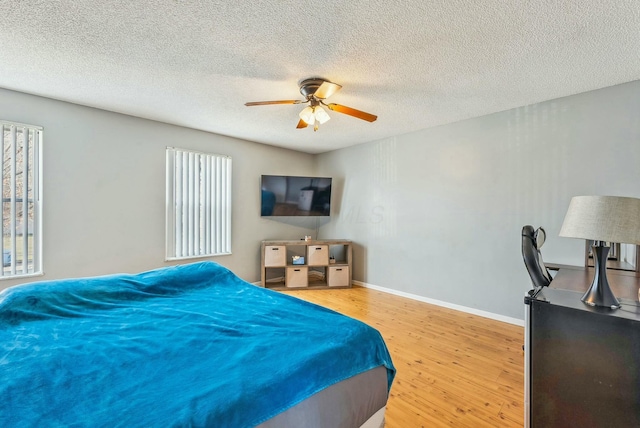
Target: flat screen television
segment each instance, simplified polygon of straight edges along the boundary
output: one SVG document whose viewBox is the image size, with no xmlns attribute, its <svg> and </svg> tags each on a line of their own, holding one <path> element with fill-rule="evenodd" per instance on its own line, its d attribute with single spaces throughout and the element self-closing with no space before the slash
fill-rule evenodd
<svg viewBox="0 0 640 428">
<path fill-rule="evenodd" d="M 332 178 L 322 177 L 280 176 L 272 175 L 261 175 L 261 216 L 330 216 Z"/>
</svg>

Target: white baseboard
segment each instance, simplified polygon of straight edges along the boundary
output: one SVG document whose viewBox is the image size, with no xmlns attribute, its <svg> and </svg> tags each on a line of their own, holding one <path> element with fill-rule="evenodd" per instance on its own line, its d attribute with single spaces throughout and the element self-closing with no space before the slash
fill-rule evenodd
<svg viewBox="0 0 640 428">
<path fill-rule="evenodd" d="M 524 320 L 505 316 L 493 313 L 446 302 L 421 296 L 396 290 L 353 280 L 352 283 L 359 286 L 411 299 L 467 313 L 495 320 L 524 327 Z"/>
</svg>

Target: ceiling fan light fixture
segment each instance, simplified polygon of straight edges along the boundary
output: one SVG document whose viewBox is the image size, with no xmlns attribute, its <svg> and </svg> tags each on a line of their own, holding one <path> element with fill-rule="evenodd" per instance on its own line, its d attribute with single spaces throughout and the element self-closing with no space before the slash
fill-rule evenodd
<svg viewBox="0 0 640 428">
<path fill-rule="evenodd" d="M 309 125 L 313 125 L 314 124 L 316 119 L 315 116 L 314 112 L 314 108 L 310 106 L 306 106 L 299 114 L 299 118 Z"/>
<path fill-rule="evenodd" d="M 327 113 L 322 107 L 318 106 L 316 107 L 315 108 L 315 117 L 317 121 L 321 124 L 323 124 L 328 121 L 330 117 Z"/>
</svg>

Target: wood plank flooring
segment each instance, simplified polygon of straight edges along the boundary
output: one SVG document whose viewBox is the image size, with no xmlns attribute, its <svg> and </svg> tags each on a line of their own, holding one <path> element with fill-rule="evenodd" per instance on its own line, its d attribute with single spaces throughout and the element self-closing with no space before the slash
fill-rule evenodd
<svg viewBox="0 0 640 428">
<path fill-rule="evenodd" d="M 332 309 L 367 323 L 380 331 L 388 345 L 397 373 L 391 391 L 386 413 L 386 428 L 433 427 L 523 427 L 523 412 L 523 344 L 524 332 L 522 327 L 496 321 L 361 287 L 348 289 L 332 290 L 292 290 L 285 293 Z"/>
</svg>

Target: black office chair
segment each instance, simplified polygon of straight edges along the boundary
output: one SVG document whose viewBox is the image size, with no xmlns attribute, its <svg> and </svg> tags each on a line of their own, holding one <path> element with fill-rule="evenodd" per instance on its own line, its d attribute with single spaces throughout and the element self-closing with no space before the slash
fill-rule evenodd
<svg viewBox="0 0 640 428">
<path fill-rule="evenodd" d="M 533 283 L 534 287 L 538 288 L 547 286 L 552 282 L 552 277 L 542 260 L 540 249 L 544 242 L 546 237 L 546 233 L 542 227 L 535 230 L 531 225 L 527 225 L 522 228 L 522 253 L 524 262 Z"/>
</svg>

